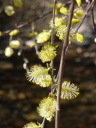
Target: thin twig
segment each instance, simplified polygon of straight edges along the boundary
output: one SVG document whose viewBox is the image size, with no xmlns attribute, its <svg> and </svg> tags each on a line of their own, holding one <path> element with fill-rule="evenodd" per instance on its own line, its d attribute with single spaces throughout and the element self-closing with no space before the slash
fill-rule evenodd
<svg viewBox="0 0 96 128">
<path fill-rule="evenodd" d="M 94 4 L 91 10 L 91 15 L 93 27 L 95 33 L 96 35 L 96 26 L 94 18 L 94 9 L 95 1 Z"/>
<path fill-rule="evenodd" d="M 73 15 L 74 8 L 75 2 L 75 0 L 73 0 L 70 7 L 70 12 L 68 20 L 67 30 L 65 38 L 63 44 L 61 56 L 60 64 L 59 73 L 58 80 L 58 84 L 57 99 L 56 113 L 55 124 L 55 128 L 59 128 L 59 121 L 60 107 L 60 102 L 61 90 L 62 80 L 64 67 L 64 63 L 67 50 L 68 50 L 69 42 L 69 34 L 71 26 L 71 22 Z"/>
<path fill-rule="evenodd" d="M 55 13 L 57 0 L 54 0 L 53 15 L 52 16 L 52 23 L 51 36 L 51 43 L 54 47 L 54 31 L 55 19 Z M 54 69 L 54 60 L 52 60 L 50 64 L 53 69 Z M 54 75 L 54 70 L 52 70 L 51 73 L 52 79 Z M 51 89 L 51 91 L 52 91 L 52 90 Z"/>
<path fill-rule="evenodd" d="M 46 119 L 44 117 L 42 123 L 42 128 L 44 128 Z"/>
<path fill-rule="evenodd" d="M 0 37 L 10 33 L 14 28 L 15 29 L 19 29 L 27 26 L 31 24 L 31 23 L 36 21 L 52 13 L 52 11 L 50 11 L 46 13 L 37 17 L 33 19 L 33 18 L 26 22 L 17 26 L 18 27 L 13 28 L 13 29 L 4 31 L 2 35 Z"/>
<path fill-rule="evenodd" d="M 88 12 L 92 9 L 90 8 L 94 5 L 95 1 L 93 0 L 89 5 L 88 3 L 88 8 L 85 14 L 82 19 L 82 20 L 76 30 L 75 33 L 78 32 L 79 29 L 83 23 L 88 14 Z"/>
<path fill-rule="evenodd" d="M 52 19 L 52 26 L 53 26 L 54 26 L 55 22 L 55 12 L 57 0 L 54 0 L 54 5 Z M 51 44 L 54 45 L 54 28 L 52 27 L 51 32 Z M 42 123 L 42 128 L 44 128 L 46 119 L 44 117 Z M 54 60 L 52 60 L 50 65 L 51 65 L 52 68 L 54 68 Z M 52 79 L 54 75 L 54 71 L 52 69 L 51 73 Z M 52 91 L 52 86 L 51 88 L 51 93 Z"/>
<path fill-rule="evenodd" d="M 55 24 L 55 12 L 57 0 L 54 0 L 54 5 L 52 18 L 52 23 L 51 36 L 51 44 L 54 45 L 54 27 L 53 27 Z"/>
</svg>

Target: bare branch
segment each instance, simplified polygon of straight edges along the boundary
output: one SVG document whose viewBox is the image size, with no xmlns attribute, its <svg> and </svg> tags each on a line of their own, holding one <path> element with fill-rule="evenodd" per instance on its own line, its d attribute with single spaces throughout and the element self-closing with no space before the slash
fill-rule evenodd
<svg viewBox="0 0 96 128">
<path fill-rule="evenodd" d="M 57 99 L 57 103 L 56 110 L 57 108 L 56 112 L 55 127 L 55 128 L 59 128 L 59 121 L 60 107 L 60 100 L 61 92 L 62 80 L 64 67 L 64 63 L 67 50 L 68 50 L 69 42 L 69 34 L 71 26 L 71 22 L 73 15 L 74 8 L 75 2 L 75 0 L 73 0 L 70 6 L 70 12 L 68 20 L 67 30 L 65 39 L 64 40 L 62 50 L 60 64 L 59 71 L 58 80 L 58 84 Z"/>
<path fill-rule="evenodd" d="M 17 26 L 18 27 L 12 29 L 19 29 L 29 25 L 33 22 L 38 20 L 52 13 L 52 11 L 50 11 L 46 13 L 37 17 L 33 19 L 33 18 L 26 22 Z M 6 32 L 5 30 L 1 36 L 3 36 L 11 32 L 13 30 L 6 30 Z"/>
</svg>

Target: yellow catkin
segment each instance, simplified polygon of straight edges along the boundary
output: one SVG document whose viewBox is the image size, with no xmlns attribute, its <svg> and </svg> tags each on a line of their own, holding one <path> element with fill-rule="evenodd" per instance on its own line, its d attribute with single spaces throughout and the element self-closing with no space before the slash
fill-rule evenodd
<svg viewBox="0 0 96 128">
<path fill-rule="evenodd" d="M 37 109 L 38 112 L 40 116 L 45 118 L 49 121 L 51 121 L 55 114 L 56 110 L 56 100 L 50 97 L 46 97 L 48 98 L 44 98 L 40 103 L 38 108 Z"/>
</svg>

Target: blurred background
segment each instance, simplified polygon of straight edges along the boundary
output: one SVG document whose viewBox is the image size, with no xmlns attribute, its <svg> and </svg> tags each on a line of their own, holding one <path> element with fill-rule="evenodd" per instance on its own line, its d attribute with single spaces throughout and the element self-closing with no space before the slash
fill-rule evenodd
<svg viewBox="0 0 96 128">
<path fill-rule="evenodd" d="M 35 64 L 42 64 L 42 63 L 37 56 L 34 48 L 30 48 L 25 44 L 33 40 L 28 36 L 31 30 L 31 25 L 20 28 L 20 35 L 19 35 L 23 45 L 22 48 L 23 54 L 20 56 L 18 56 L 18 50 L 15 50 L 13 55 L 11 57 L 7 57 L 3 54 L 5 49 L 9 44 L 9 37 L 7 34 L 0 37 L 0 118 L 0 128 L 21 128 L 27 123 L 33 121 L 41 123 L 43 119 L 37 114 L 36 108 L 41 100 L 49 94 L 50 88 L 42 88 L 27 81 L 26 76 L 26 72 L 23 67 L 24 62 L 24 58 L 27 58 L 29 62 L 28 67 Z M 61 105 L 60 128 L 96 128 L 96 45 L 94 41 L 95 35 L 94 30 L 92 26 L 92 22 L 90 16 L 90 12 L 84 22 L 79 31 L 84 35 L 85 39 L 83 43 L 74 42 L 70 46 L 66 57 L 64 73 L 64 80 L 70 81 L 76 85 L 80 88 L 80 95 L 76 99 L 72 100 L 62 100 Z M 0 0 L 0 31 L 4 31 L 15 28 L 14 22 L 14 18 L 17 25 L 18 25 L 28 21 L 48 12 L 53 9 L 49 7 L 51 3 L 52 5 L 54 1 L 50 0 L 23 0 L 23 8 L 16 8 L 16 18 L 7 16 L 4 11 L 4 7 L 7 5 L 13 5 L 13 2 L 8 0 Z M 44 29 L 49 29 L 48 23 L 53 14 L 50 14 L 40 19 L 35 22 L 36 26 L 36 31 L 40 32 Z M 59 46 L 57 50 L 58 55 L 55 59 L 55 63 L 56 73 L 58 72 L 61 50 L 62 46 L 62 42 L 55 38 L 55 44 Z M 54 127 L 54 119 L 51 123 L 46 121 L 46 128 Z M 84 1 L 84 7 L 87 5 Z M 64 2 L 62 0 L 58 2 Z M 65 3 L 69 1 L 66 0 Z M 18 37 L 14 37 L 14 39 L 16 38 Z"/>
</svg>

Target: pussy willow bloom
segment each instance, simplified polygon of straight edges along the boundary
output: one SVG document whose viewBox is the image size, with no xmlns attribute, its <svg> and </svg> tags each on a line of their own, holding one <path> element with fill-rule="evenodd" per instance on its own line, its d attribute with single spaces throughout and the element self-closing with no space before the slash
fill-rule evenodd
<svg viewBox="0 0 96 128">
<path fill-rule="evenodd" d="M 57 54 L 56 53 L 56 46 L 48 45 L 46 45 L 46 47 L 45 45 L 39 53 L 39 57 L 42 61 L 43 62 L 49 62 L 54 59 Z"/>
<path fill-rule="evenodd" d="M 81 6 L 82 4 L 82 0 L 76 0 L 78 6 Z"/>
<path fill-rule="evenodd" d="M 61 7 L 60 9 L 60 13 L 65 14 L 65 15 L 68 14 L 68 9 L 64 7 Z"/>
<path fill-rule="evenodd" d="M 52 82 L 52 78 L 51 77 L 48 73 L 49 69 L 41 66 L 42 65 L 35 65 L 31 67 L 29 71 L 27 71 L 27 75 L 26 75 L 29 81 L 39 85 L 42 87 L 46 87 L 50 86 Z"/>
<path fill-rule="evenodd" d="M 20 41 L 18 40 L 13 40 L 9 42 L 10 47 L 16 49 L 20 48 Z"/>
<path fill-rule="evenodd" d="M 61 99 L 69 99 L 67 100 L 75 98 L 79 95 L 79 88 L 73 84 L 72 84 L 69 82 L 66 81 L 62 83 L 61 95 Z"/>
<path fill-rule="evenodd" d="M 54 26 L 53 26 L 52 21 L 52 19 L 49 23 L 49 24 L 51 28 L 54 27 L 55 25 L 55 27 L 59 27 L 61 25 L 65 25 L 66 23 L 64 19 L 63 18 L 55 17 L 55 22 Z"/>
<path fill-rule="evenodd" d="M 20 9 L 23 5 L 23 1 L 21 0 L 13 0 L 15 6 L 19 7 Z"/>
<path fill-rule="evenodd" d="M 23 126 L 25 127 L 22 128 L 42 128 L 42 125 L 38 123 L 39 124 L 33 123 L 35 122 L 31 122 L 29 123 Z"/>
<path fill-rule="evenodd" d="M 39 78 L 38 77 L 39 81 L 38 80 L 36 84 L 40 85 L 42 87 L 47 87 L 51 85 L 52 81 L 52 79 L 50 75 L 48 74 L 47 74 L 44 76 Z"/>
<path fill-rule="evenodd" d="M 48 98 L 44 98 L 40 103 L 38 108 L 37 109 L 38 112 L 40 116 L 45 118 L 49 121 L 51 121 L 55 114 L 56 110 L 56 100 L 50 97 L 46 97 Z"/>
<path fill-rule="evenodd" d="M 60 2 L 57 3 L 57 8 L 60 8 L 64 5 Z"/>
<path fill-rule="evenodd" d="M 12 30 L 9 34 L 10 36 L 14 36 L 18 34 L 20 31 L 17 29 Z"/>
<path fill-rule="evenodd" d="M 11 57 L 14 52 L 12 48 L 8 46 L 8 47 L 5 48 L 4 52 L 5 56 L 10 57 Z"/>
<path fill-rule="evenodd" d="M 43 43 L 49 40 L 50 36 L 50 31 L 44 30 L 42 31 L 44 32 L 39 33 L 36 37 L 37 43 Z"/>
<path fill-rule="evenodd" d="M 84 38 L 82 34 L 78 33 L 76 33 L 76 40 L 79 42 L 84 42 Z"/>
<path fill-rule="evenodd" d="M 73 24 L 77 24 L 82 21 L 79 19 L 73 18 L 71 22 Z"/>
<path fill-rule="evenodd" d="M 10 16 L 14 15 L 15 13 L 14 7 L 10 5 L 6 5 L 8 6 L 5 6 L 4 10 L 7 15 Z"/>
<path fill-rule="evenodd" d="M 66 25 L 61 26 L 63 25 L 59 26 L 56 30 L 57 32 L 56 36 L 58 36 L 60 40 L 63 40 L 66 34 L 67 27 L 66 26 Z"/>
<path fill-rule="evenodd" d="M 67 26 L 65 25 L 61 26 L 60 26 L 56 29 L 57 33 L 56 36 L 59 37 L 60 40 L 64 40 L 65 36 L 66 36 Z M 76 41 L 76 39 L 73 29 L 70 29 L 69 40 L 69 41 L 73 42 L 75 39 Z"/>
<path fill-rule="evenodd" d="M 77 10 L 74 14 L 74 16 L 78 18 L 82 18 L 83 15 L 84 17 L 84 11 L 81 9 Z"/>
</svg>

